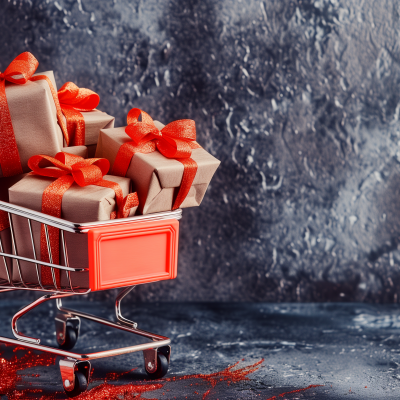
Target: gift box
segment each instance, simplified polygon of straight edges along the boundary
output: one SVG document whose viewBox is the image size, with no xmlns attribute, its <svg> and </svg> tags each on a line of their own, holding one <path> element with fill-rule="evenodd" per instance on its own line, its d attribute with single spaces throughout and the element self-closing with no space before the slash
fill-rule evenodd
<svg viewBox="0 0 400 400">
<path fill-rule="evenodd" d="M 54 76 L 52 71 L 34 74 L 38 64 L 37 60 L 29 53 L 23 53 L 13 61 L 0 78 L 0 144 L 0 177 L 18 175 L 29 170 L 27 163 L 30 157 L 36 154 L 54 155 L 60 151 L 63 146 L 63 135 L 67 135 L 66 127 L 62 120 L 62 114 L 58 101 Z"/>
<path fill-rule="evenodd" d="M 86 145 L 88 148 L 88 157 L 94 157 L 98 140 L 100 129 L 106 129 L 114 127 L 115 118 L 103 112 L 96 109 L 100 101 L 100 97 L 94 92 L 88 89 L 77 87 L 73 82 L 66 82 L 58 92 L 58 97 L 65 120 L 70 140 L 70 145 Z"/>
<path fill-rule="evenodd" d="M 96 183 L 81 187 L 75 182 L 63 193 L 60 213 L 60 217 L 66 220 L 79 223 L 108 220 L 115 217 L 115 211 L 119 205 L 115 190 L 111 187 L 118 184 L 125 199 L 136 200 L 126 202 L 125 217 L 134 215 L 138 204 L 136 194 L 130 194 L 130 180 L 126 178 L 104 175 L 102 180 L 109 182 L 109 187 L 99 186 Z M 9 197 L 10 203 L 29 208 L 36 211 L 44 212 L 45 202 L 49 203 L 51 199 L 44 199 L 50 185 L 55 182 L 55 178 L 37 175 L 37 169 L 33 169 L 36 173 L 29 174 L 9 189 Z M 75 268 L 88 268 L 88 251 L 87 236 L 65 232 L 65 238 L 67 246 L 69 266 Z M 26 219 L 13 215 L 13 222 L 18 251 L 18 255 L 30 258 L 34 258 L 33 248 L 30 237 L 29 227 Z M 37 259 L 48 262 L 47 250 L 43 248 L 43 230 L 40 224 L 32 220 L 32 227 Z M 66 265 L 59 241 L 59 231 L 54 228 L 49 227 L 49 232 L 54 264 Z M 23 281 L 38 285 L 39 284 L 35 264 L 21 261 L 20 266 Z M 80 273 L 71 273 L 72 286 L 88 288 L 89 283 L 89 275 L 87 271 Z M 57 285 L 64 287 L 70 286 L 67 273 L 63 271 L 57 279 Z M 48 273 L 50 269 L 46 267 L 41 267 L 40 273 L 43 285 L 53 286 L 44 275 L 44 271 Z M 17 262 L 13 262 L 13 280 L 20 281 Z M 89 166 L 93 160 L 86 160 Z M 49 168 L 40 168 L 47 171 Z M 47 162 L 46 158 L 41 161 Z M 50 204 L 50 208 L 55 206 Z M 57 232 L 51 232 L 52 229 Z M 122 211 L 121 207 L 118 212 Z"/>
<path fill-rule="evenodd" d="M 0 211 L 0 236 L 4 252 L 10 254 L 12 253 L 11 237 L 8 220 L 8 214 L 4 212 Z M 0 201 L 9 202 L 9 196 L 8 192 L 9 188 L 18 182 L 28 174 L 22 174 L 16 176 L 0 178 Z M 4 279 L 8 280 L 8 275 L 5 266 L 4 260 L 6 260 L 9 270 L 12 271 L 12 261 L 10 258 L 6 258 L 0 257 L 0 279 Z M 67 148 L 69 153 L 85 158 L 87 158 L 87 148 L 84 146 L 76 146 Z"/>
<path fill-rule="evenodd" d="M 128 127 L 105 129 L 100 130 L 99 142 L 97 148 L 96 157 L 103 157 L 109 159 L 111 166 L 111 170 L 114 175 L 122 175 L 131 179 L 139 198 L 139 213 L 146 214 L 170 210 L 174 208 L 183 208 L 199 206 L 206 192 L 208 186 L 215 172 L 220 164 L 218 160 L 202 148 L 195 142 L 190 145 L 190 158 L 167 158 L 157 150 L 157 143 L 155 143 L 163 132 L 186 129 L 187 120 L 178 121 L 165 127 L 160 122 L 154 121 L 148 115 L 137 109 L 132 109 L 130 114 L 134 113 L 134 117 L 128 115 Z M 120 157 L 122 168 L 116 168 L 116 156 Z M 138 131 L 140 140 L 132 143 L 132 139 Z M 194 122 L 190 121 L 189 125 L 193 136 L 193 130 Z M 183 162 L 190 161 L 188 171 L 184 172 L 187 167 Z M 141 112 L 142 122 L 138 122 L 138 116 Z M 182 187 L 186 183 L 186 189 L 182 195 Z M 197 165 L 197 171 L 192 169 L 193 164 Z M 186 147 L 178 143 L 178 147 Z M 126 135 L 130 130 L 131 136 Z"/>
</svg>

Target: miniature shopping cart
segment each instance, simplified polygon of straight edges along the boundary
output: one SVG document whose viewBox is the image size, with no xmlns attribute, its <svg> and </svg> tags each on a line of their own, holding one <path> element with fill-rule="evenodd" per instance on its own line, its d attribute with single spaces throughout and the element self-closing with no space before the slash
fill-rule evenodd
<svg viewBox="0 0 400 400">
<path fill-rule="evenodd" d="M 0 342 L 42 351 L 63 357 L 59 362 L 64 390 L 69 397 L 75 397 L 87 389 L 89 381 L 92 360 L 142 351 L 144 356 L 145 369 L 150 379 L 159 379 L 167 373 L 171 354 L 171 339 L 138 329 L 137 324 L 124 318 L 121 313 L 121 301 L 136 285 L 151 282 L 176 278 L 177 262 L 180 210 L 159 213 L 116 220 L 77 224 L 7 203 L 0 201 L 0 210 L 7 212 L 10 224 L 10 237 L 13 251 L 6 252 L 5 245 L 0 238 L 0 256 L 6 268 L 6 278 L 0 280 L 0 292 L 19 290 L 43 291 L 48 293 L 16 313 L 12 319 L 12 332 L 16 339 L 0 337 Z M 150 339 L 149 343 L 88 354 L 78 354 L 71 351 L 78 339 L 80 328 L 80 317 Z M 55 318 L 56 338 L 59 348 L 48 347 L 40 344 L 40 339 L 29 337 L 19 332 L 17 323 L 21 317 L 39 305 L 52 299 L 56 299 L 57 307 L 60 312 Z M 62 306 L 62 298 L 111 288 L 123 288 L 117 297 L 115 307 L 117 323 L 82 312 L 67 309 Z M 88 268 L 76 268 L 68 263 L 68 250 L 66 235 L 72 235 L 87 241 L 88 261 Z M 32 259 L 18 254 L 19 245 L 14 225 L 16 218 L 25 220 L 34 253 Z M 36 255 L 33 224 L 41 224 L 44 230 L 50 262 L 40 261 Z M 49 232 L 50 226 L 60 230 L 60 250 L 63 256 L 59 266 L 53 263 Z M 53 286 L 43 285 L 40 272 L 42 265 L 52 269 Z M 81 287 L 73 283 L 70 275 L 75 274 L 89 274 L 88 287 Z M 21 271 L 21 263 L 28 264 L 35 274 L 34 282 L 27 281 Z M 55 273 L 58 269 L 66 277 L 68 285 L 60 286 Z"/>
</svg>

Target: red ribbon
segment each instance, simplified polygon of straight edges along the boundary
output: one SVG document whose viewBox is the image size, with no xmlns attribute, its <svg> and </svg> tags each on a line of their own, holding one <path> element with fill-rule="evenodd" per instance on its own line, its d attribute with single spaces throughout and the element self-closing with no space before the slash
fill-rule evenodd
<svg viewBox="0 0 400 400">
<path fill-rule="evenodd" d="M 153 152 L 157 149 L 162 154 L 168 158 L 175 159 L 184 165 L 184 171 L 179 191 L 172 208 L 174 210 L 180 207 L 187 196 L 192 185 L 198 168 L 197 163 L 191 158 L 192 150 L 193 149 L 202 147 L 196 142 L 196 132 L 195 121 L 191 120 L 180 120 L 172 122 L 160 130 L 156 127 L 152 118 L 145 112 L 137 108 L 132 108 L 128 114 L 127 119 L 128 125 L 124 131 L 133 141 L 123 144 L 120 148 L 117 154 L 112 173 L 119 176 L 125 176 L 129 167 L 131 161 L 135 153 L 141 153 L 145 154 Z M 138 120 L 141 115 L 141 121 Z"/>
<path fill-rule="evenodd" d="M 103 176 L 108 172 L 110 165 L 108 160 L 99 158 L 87 159 L 74 155 L 68 153 L 60 152 L 54 158 L 44 155 L 39 155 L 31 157 L 28 162 L 28 166 L 32 169 L 33 173 L 42 176 L 58 178 L 48 186 L 43 193 L 42 200 L 42 213 L 61 218 L 61 213 L 62 199 L 64 194 L 72 185 L 75 182 L 80 186 L 96 185 L 113 189 L 116 195 L 117 211 L 111 215 L 111 219 L 128 217 L 131 209 L 139 205 L 137 194 L 135 193 L 130 194 L 124 198 L 122 190 L 118 183 L 110 181 L 104 180 Z M 59 264 L 59 229 L 49 226 L 48 230 L 51 247 L 52 258 L 53 264 Z M 50 262 L 44 225 L 41 226 L 41 260 L 45 262 Z M 54 283 L 50 267 L 42 266 L 42 281 L 43 285 L 54 285 Z M 60 287 L 61 271 L 54 269 L 57 287 Z"/>
<path fill-rule="evenodd" d="M 56 92 L 49 78 L 43 75 L 33 76 L 39 64 L 35 57 L 30 52 L 24 52 L 14 59 L 3 73 L 0 72 L 0 163 L 3 176 L 5 177 L 17 175 L 23 173 L 22 168 L 9 109 L 6 96 L 5 83 L 7 81 L 12 83 L 21 85 L 25 84 L 29 81 L 46 80 L 51 90 L 57 110 L 57 116 L 59 121 L 65 138 L 69 143 L 68 134 L 62 117 L 61 108 L 59 104 Z"/>
<path fill-rule="evenodd" d="M 71 82 L 66 82 L 58 92 L 58 97 L 62 111 L 67 121 L 67 128 L 70 139 L 70 145 L 74 146 L 85 145 L 85 125 L 84 118 L 81 112 L 93 111 L 98 105 L 100 101 L 99 95 L 88 89 L 80 88 Z"/>
</svg>

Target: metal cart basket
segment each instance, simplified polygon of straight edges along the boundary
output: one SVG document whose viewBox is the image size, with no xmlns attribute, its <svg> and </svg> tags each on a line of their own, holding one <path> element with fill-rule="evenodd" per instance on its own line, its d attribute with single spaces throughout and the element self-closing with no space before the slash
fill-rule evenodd
<svg viewBox="0 0 400 400">
<path fill-rule="evenodd" d="M 182 215 L 181 210 L 159 213 L 116 220 L 77 224 L 24 208 L 0 201 L 0 211 L 7 212 L 10 224 L 9 233 L 12 248 L 7 250 L 6 245 L 0 235 L 0 259 L 3 263 L 5 271 L 4 277 L 0 279 L 0 292 L 19 290 L 29 290 L 47 292 L 46 294 L 16 313 L 12 319 L 11 328 L 16 340 L 0 336 L 0 342 L 42 351 L 63 357 L 59 363 L 64 390 L 69 397 L 74 397 L 85 391 L 88 386 L 92 360 L 142 351 L 144 356 L 145 369 L 150 378 L 159 379 L 167 373 L 170 359 L 171 351 L 169 338 L 138 329 L 137 323 L 128 320 L 121 315 L 121 300 L 138 284 L 176 278 L 179 228 L 179 220 Z M 78 354 L 71 351 L 78 339 L 80 327 L 80 317 L 150 339 L 148 343 L 88 354 Z M 40 344 L 40 339 L 29 337 L 18 331 L 18 319 L 39 305 L 55 298 L 59 313 L 55 319 L 56 337 L 59 348 L 48 347 Z M 62 307 L 62 298 L 112 288 L 122 288 L 116 299 L 115 308 L 117 323 L 82 312 L 68 309 Z M 67 236 L 87 242 L 87 253 L 88 266 L 84 268 L 75 268 L 69 262 L 69 252 Z M 21 245 L 15 230 L 16 221 L 23 220 L 29 233 L 33 257 L 26 257 L 20 254 L 18 250 Z M 37 246 L 34 226 L 39 224 L 44 230 L 50 262 L 39 261 L 35 250 Z M 59 229 L 61 261 L 59 266 L 53 262 L 49 231 L 50 227 Z M 43 266 L 50 268 L 54 285 L 43 285 L 40 270 Z M 87 284 L 77 286 L 71 276 L 76 274 L 88 275 Z M 22 264 L 29 266 L 31 277 L 34 272 L 35 279 L 26 279 Z M 60 285 L 55 276 L 59 270 L 64 277 L 64 284 Z"/>
</svg>

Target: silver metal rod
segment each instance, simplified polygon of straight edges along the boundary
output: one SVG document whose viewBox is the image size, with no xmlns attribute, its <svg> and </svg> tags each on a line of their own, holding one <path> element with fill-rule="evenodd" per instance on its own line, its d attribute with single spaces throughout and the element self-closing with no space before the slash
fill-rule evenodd
<svg viewBox="0 0 400 400">
<path fill-rule="evenodd" d="M 51 244 L 48 229 L 48 227 L 45 223 L 44 225 L 45 233 L 47 249 L 48 250 L 49 260 L 52 265 L 53 263 L 53 259 L 52 255 Z M 55 288 L 58 289 L 54 269 L 55 268 L 51 267 L 51 272 L 53 283 Z"/>
<path fill-rule="evenodd" d="M 48 225 L 73 233 L 87 233 L 92 228 L 116 224 L 121 225 L 134 222 L 154 221 L 155 220 L 173 219 L 180 220 L 182 217 L 182 211 L 181 209 L 145 215 L 141 215 L 114 220 L 90 222 L 91 223 L 75 223 L 34 211 L 27 208 L 0 201 L 0 210 L 1 210 Z"/>
<path fill-rule="evenodd" d="M 90 320 L 101 324 L 114 328 L 137 334 L 153 340 L 159 341 L 163 341 L 168 339 L 168 338 L 141 330 L 131 327 L 110 321 L 100 317 L 94 316 L 93 315 L 78 311 L 65 308 L 62 308 L 61 301 L 57 300 L 57 306 L 60 311 L 76 316 Z"/>
<path fill-rule="evenodd" d="M 89 269 L 83 268 L 75 268 L 67 267 L 63 266 L 40 261 L 40 265 L 51 267 L 62 270 L 65 270 L 73 272 L 84 272 L 88 270 Z M 35 264 L 36 260 L 24 257 L 14 255 L 6 253 L 0 252 L 0 256 L 5 256 L 18 260 L 29 262 Z"/>
<path fill-rule="evenodd" d="M 14 228 L 12 218 L 10 212 L 8 215 L 9 219 L 11 236 L 12 238 L 12 242 L 16 257 L 17 255 L 18 257 L 18 251 L 15 238 L 14 232 Z M 23 279 L 20 265 L 19 260 L 20 259 L 16 258 L 16 262 L 19 275 L 21 283 L 26 287 L 27 287 Z"/>
<path fill-rule="evenodd" d="M 11 344 L 17 346 L 23 346 L 35 350 L 47 352 L 56 355 L 66 357 L 77 360 L 92 360 L 110 357 L 152 349 L 167 346 L 171 344 L 171 340 L 169 339 L 157 342 L 153 342 L 126 347 L 113 350 L 109 350 L 105 351 L 87 354 L 82 354 L 74 353 L 34 343 L 28 342 L 22 342 L 18 340 L 2 337 L 0 337 L 0 342 Z"/>
<path fill-rule="evenodd" d="M 65 266 L 68 267 L 69 265 L 67 249 L 66 241 L 65 237 L 64 232 L 65 231 L 61 230 L 61 240 L 64 258 Z M 69 271 L 66 271 L 66 273 L 70 287 L 71 291 L 74 291 L 71 280 L 70 273 Z"/>
<path fill-rule="evenodd" d="M 2 257 L 3 259 L 4 264 L 6 271 L 8 282 L 11 285 L 9 286 L 14 286 L 12 282 L 12 277 L 11 277 L 8 265 L 8 260 L 10 260 L 3 255 Z M 0 237 L 0 252 L 5 255 L 1 237 L 0 235 Z"/>
<path fill-rule="evenodd" d="M 0 290 L 1 292 L 4 288 L 6 292 L 8 289 L 13 290 L 25 290 L 41 292 L 45 292 L 54 294 L 55 293 L 60 294 L 61 293 L 81 295 L 85 295 L 90 293 L 91 289 L 84 288 L 80 289 L 75 289 L 73 293 L 70 292 L 70 289 L 63 289 L 56 292 L 54 290 L 54 288 L 50 289 L 46 289 L 46 288 L 43 289 L 37 286 L 18 286 L 18 282 L 15 284 L 13 288 L 10 288 L 9 285 L 2 285 L 0 280 Z"/>
<path fill-rule="evenodd" d="M 58 298 L 71 296 L 73 294 L 68 294 L 62 293 L 64 294 L 55 293 L 57 294 L 52 294 L 43 296 L 35 301 L 31 303 L 22 309 L 13 316 L 11 326 L 13 334 L 18 340 L 26 341 L 31 343 L 40 344 L 40 339 L 32 338 L 23 334 L 18 331 L 17 323 L 20 318 L 27 313 L 41 304 L 47 301 Z"/>
<path fill-rule="evenodd" d="M 128 287 L 121 290 L 116 299 L 115 308 L 116 316 L 119 322 L 128 326 L 131 326 L 136 329 L 138 325 L 137 323 L 129 320 L 123 317 L 121 311 L 121 303 L 124 298 L 136 287 L 134 286 L 130 286 L 132 287 Z"/>
<path fill-rule="evenodd" d="M 32 247 L 33 251 L 34 259 L 37 260 L 37 257 L 35 245 L 34 238 L 31 221 L 30 219 L 27 219 L 28 221 L 29 230 L 31 239 Z M 41 288 L 43 289 L 43 286 L 41 280 L 39 269 L 39 267 L 37 263 L 35 263 L 35 265 L 38 281 Z"/>
</svg>

